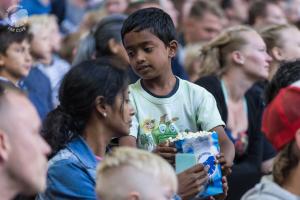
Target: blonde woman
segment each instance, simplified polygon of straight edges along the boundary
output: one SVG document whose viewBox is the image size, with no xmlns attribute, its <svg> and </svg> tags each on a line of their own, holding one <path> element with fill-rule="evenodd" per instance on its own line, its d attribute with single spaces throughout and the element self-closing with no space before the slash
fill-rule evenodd
<svg viewBox="0 0 300 200">
<path fill-rule="evenodd" d="M 270 160 L 275 154 L 272 148 L 270 151 L 270 146 L 266 145 L 268 151 L 264 150 L 265 142 L 260 130 L 260 120 L 263 108 L 263 103 L 258 93 L 253 90 L 249 90 L 257 81 L 267 79 L 269 74 L 268 69 L 271 58 L 266 51 L 266 46 L 263 40 L 255 30 L 245 26 L 237 26 L 227 29 L 210 42 L 202 47 L 200 59 L 202 63 L 201 74 L 202 78 L 195 83 L 205 88 L 213 94 L 215 98 L 223 120 L 226 124 L 226 132 L 235 145 L 236 152 L 232 174 L 229 178 L 229 189 L 228 199 L 232 200 L 239 199 L 250 188 L 258 182 L 261 176 L 262 166 L 265 171 L 269 171 L 271 167 L 268 161 L 268 166 L 262 165 L 263 160 Z"/>
<path fill-rule="evenodd" d="M 273 60 L 271 63 L 269 70 L 269 75 L 268 80 L 271 80 L 274 75 L 278 69 L 281 61 L 292 61 L 296 59 L 300 58 L 300 32 L 298 28 L 293 25 L 286 24 L 282 25 L 276 25 L 270 26 L 264 29 L 260 33 L 266 44 L 267 48 L 267 52 L 272 56 Z"/>
</svg>

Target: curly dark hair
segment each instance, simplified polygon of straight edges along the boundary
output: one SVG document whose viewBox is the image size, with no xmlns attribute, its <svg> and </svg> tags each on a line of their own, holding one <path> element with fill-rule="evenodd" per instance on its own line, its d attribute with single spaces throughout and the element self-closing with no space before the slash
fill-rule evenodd
<svg viewBox="0 0 300 200">
<path fill-rule="evenodd" d="M 281 63 L 279 68 L 277 72 L 275 74 L 272 79 L 267 86 L 265 92 L 266 104 L 269 104 L 275 97 L 278 93 L 280 89 L 284 88 L 297 81 L 300 80 L 300 60 L 295 60 L 297 61 L 283 62 Z"/>
<path fill-rule="evenodd" d="M 74 138 L 82 134 L 90 117 L 92 112 L 95 107 L 95 99 L 99 96 L 103 96 L 107 104 L 113 105 L 117 95 L 122 92 L 124 98 L 124 93 L 128 85 L 128 80 L 126 71 L 122 70 L 111 57 L 103 57 L 96 60 L 85 61 L 75 66 L 67 73 L 62 82 L 59 92 L 60 105 L 58 107 L 48 114 L 43 124 L 42 133 L 45 139 L 49 144 L 53 150 L 51 157 L 55 155 L 60 149 L 64 148 L 67 143 Z"/>
</svg>

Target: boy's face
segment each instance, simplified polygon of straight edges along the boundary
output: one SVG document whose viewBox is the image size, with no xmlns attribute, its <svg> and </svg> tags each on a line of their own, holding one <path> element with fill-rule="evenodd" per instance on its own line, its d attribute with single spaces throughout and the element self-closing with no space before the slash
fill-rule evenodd
<svg viewBox="0 0 300 200">
<path fill-rule="evenodd" d="M 62 37 L 59 31 L 59 28 L 56 22 L 56 21 L 52 20 L 54 21 L 51 24 L 51 33 L 53 34 L 50 34 L 50 38 L 52 50 L 52 52 L 58 52 L 61 48 Z"/>
<path fill-rule="evenodd" d="M 169 45 L 167 46 L 156 36 L 147 30 L 142 30 L 144 31 L 136 32 L 132 31 L 128 33 L 124 36 L 124 40 L 123 43 L 129 57 L 129 60 L 132 67 L 136 74 L 138 74 L 141 78 L 146 79 L 153 79 L 161 76 L 166 73 L 171 72 L 171 58 L 175 56 L 177 48 L 177 43 L 175 40 L 171 41 Z"/>
<path fill-rule="evenodd" d="M 0 54 L 0 72 L 2 76 L 4 76 L 11 81 L 16 82 L 17 82 L 22 78 L 27 76 L 28 75 L 31 68 L 32 63 L 32 59 L 30 53 L 30 46 L 27 40 L 22 41 L 24 42 L 19 43 L 15 42 L 10 45 L 7 49 L 5 54 Z"/>
<path fill-rule="evenodd" d="M 35 59 L 45 59 L 49 60 L 51 58 L 52 52 L 52 45 L 50 39 L 50 35 L 49 31 L 45 30 L 43 30 L 33 34 L 34 35 L 31 44 L 31 51 Z"/>
<path fill-rule="evenodd" d="M 150 193 L 146 193 L 148 194 L 141 195 L 141 199 L 150 200 L 154 199 L 157 200 L 173 200 L 174 195 L 175 193 L 170 186 L 167 186 L 161 183 L 159 183 L 155 185 L 148 185 L 150 191 L 153 191 Z"/>
</svg>

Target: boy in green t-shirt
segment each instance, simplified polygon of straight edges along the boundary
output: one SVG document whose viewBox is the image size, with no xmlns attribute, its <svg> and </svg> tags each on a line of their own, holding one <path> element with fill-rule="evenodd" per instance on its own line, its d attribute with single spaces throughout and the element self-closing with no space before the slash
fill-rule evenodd
<svg viewBox="0 0 300 200">
<path fill-rule="evenodd" d="M 233 145 L 227 136 L 223 128 L 224 124 L 220 116 L 214 97 L 207 91 L 203 88 L 194 84 L 174 76 L 171 69 L 171 60 L 176 54 L 178 43 L 176 40 L 176 31 L 173 23 L 169 15 L 157 8 L 148 8 L 139 10 L 130 15 L 124 23 L 121 32 L 123 43 L 129 57 L 130 63 L 133 70 L 142 78 L 130 86 L 130 100 L 136 112 L 133 118 L 133 123 L 130 131 L 130 135 L 120 139 L 120 145 L 139 147 L 147 150 L 156 152 L 166 159 L 172 164 L 174 164 L 176 149 L 172 147 L 160 144 L 167 138 L 176 136 L 177 132 L 188 131 L 194 132 L 199 130 L 214 131 L 218 133 L 221 152 L 224 156 L 223 161 L 223 169 L 231 166 L 235 154 Z"/>
</svg>

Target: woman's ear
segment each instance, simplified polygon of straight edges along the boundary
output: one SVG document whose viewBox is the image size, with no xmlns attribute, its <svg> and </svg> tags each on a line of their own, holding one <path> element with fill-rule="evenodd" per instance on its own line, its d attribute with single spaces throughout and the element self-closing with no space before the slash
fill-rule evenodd
<svg viewBox="0 0 300 200">
<path fill-rule="evenodd" d="M 103 96 L 97 96 L 95 102 L 96 111 L 105 118 L 107 117 L 108 108 L 107 107 L 107 103 L 106 105 L 105 100 Z"/>
<path fill-rule="evenodd" d="M 169 56 L 168 54 L 169 58 L 171 58 L 175 57 L 177 52 L 178 46 L 178 42 L 176 40 L 172 40 L 169 44 Z"/>
<path fill-rule="evenodd" d="M 284 60 L 284 58 L 282 54 L 282 50 L 278 47 L 273 47 L 271 50 L 271 54 L 273 55 L 271 55 L 274 59 L 275 60 L 280 62 L 280 61 Z"/>
<path fill-rule="evenodd" d="M 233 62 L 240 65 L 244 65 L 245 61 L 245 58 L 241 51 L 236 51 L 238 50 L 234 51 L 231 53 L 231 57 Z"/>
<path fill-rule="evenodd" d="M 110 50 L 113 54 L 117 54 L 119 50 L 119 45 L 115 39 L 111 38 L 110 40 L 109 38 L 108 45 L 108 46 Z"/>
</svg>

